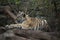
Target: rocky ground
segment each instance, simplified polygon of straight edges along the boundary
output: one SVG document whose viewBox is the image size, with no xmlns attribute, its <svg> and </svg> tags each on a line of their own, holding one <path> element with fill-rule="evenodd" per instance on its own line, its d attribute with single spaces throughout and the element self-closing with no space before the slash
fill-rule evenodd
<svg viewBox="0 0 60 40">
<path fill-rule="evenodd" d="M 0 30 L 0 40 L 60 40 L 59 35 L 60 35 L 59 32 L 43 32 L 39 30 L 38 31 L 36 30 L 32 31 L 34 30 L 25 30 L 15 29 L 17 28 L 13 29 L 7 29 L 3 27 L 1 27 Z"/>
</svg>

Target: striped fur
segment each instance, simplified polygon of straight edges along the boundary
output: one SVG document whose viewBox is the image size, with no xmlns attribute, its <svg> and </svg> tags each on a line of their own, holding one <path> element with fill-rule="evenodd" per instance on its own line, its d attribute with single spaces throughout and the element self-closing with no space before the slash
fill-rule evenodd
<svg viewBox="0 0 60 40">
<path fill-rule="evenodd" d="M 9 25 L 9 28 L 18 27 L 22 27 L 22 29 L 28 29 L 37 30 L 41 30 L 45 28 L 48 28 L 48 24 L 46 20 L 45 19 L 41 19 L 36 17 L 35 18 L 29 17 L 27 14 L 26 16 L 26 20 L 21 23 L 15 24 L 13 24 Z"/>
</svg>

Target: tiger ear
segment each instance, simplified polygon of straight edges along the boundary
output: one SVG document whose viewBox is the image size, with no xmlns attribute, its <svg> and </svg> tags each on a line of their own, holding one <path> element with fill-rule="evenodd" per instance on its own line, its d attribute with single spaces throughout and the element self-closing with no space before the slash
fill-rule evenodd
<svg viewBox="0 0 60 40">
<path fill-rule="evenodd" d="M 23 14 L 23 18 L 24 17 L 27 15 Z"/>
</svg>

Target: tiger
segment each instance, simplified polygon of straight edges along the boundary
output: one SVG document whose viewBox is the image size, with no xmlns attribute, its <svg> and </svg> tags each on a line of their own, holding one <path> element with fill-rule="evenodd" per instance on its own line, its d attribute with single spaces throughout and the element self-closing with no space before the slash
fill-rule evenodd
<svg viewBox="0 0 60 40">
<path fill-rule="evenodd" d="M 24 15 L 24 17 L 22 17 L 26 19 L 21 23 L 14 24 L 6 25 L 6 27 L 12 28 L 16 27 L 17 28 L 27 29 L 36 30 L 40 30 L 47 29 L 49 25 L 48 24 L 46 20 L 44 19 L 39 18 L 35 17 L 31 17 L 28 15 Z"/>
</svg>

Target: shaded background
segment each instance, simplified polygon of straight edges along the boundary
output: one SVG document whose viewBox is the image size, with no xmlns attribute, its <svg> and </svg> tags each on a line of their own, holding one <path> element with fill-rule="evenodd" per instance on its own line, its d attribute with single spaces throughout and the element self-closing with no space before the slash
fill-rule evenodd
<svg viewBox="0 0 60 40">
<path fill-rule="evenodd" d="M 60 27 L 59 23 L 60 25 L 60 20 L 59 22 L 60 18 L 60 0 L 0 0 L 0 26 L 4 26 L 8 24 L 14 23 L 12 19 L 8 16 L 4 10 L 4 6 L 10 6 L 12 11 L 16 16 L 20 10 L 21 11 L 22 11 L 28 14 L 32 17 L 40 17 L 41 18 L 42 17 L 47 20 L 52 29 L 55 29 L 59 31 Z"/>
</svg>

